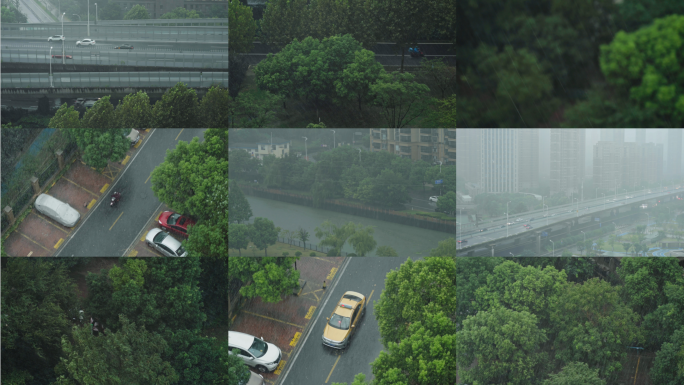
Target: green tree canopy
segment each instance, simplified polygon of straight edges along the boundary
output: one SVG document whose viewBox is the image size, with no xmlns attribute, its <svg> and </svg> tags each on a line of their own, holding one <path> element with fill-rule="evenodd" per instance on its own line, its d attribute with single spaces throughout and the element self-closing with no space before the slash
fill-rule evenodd
<svg viewBox="0 0 684 385">
<path fill-rule="evenodd" d="M 145 7 L 141 5 L 137 4 L 136 5 L 132 7 L 130 11 L 124 16 L 124 20 L 133 20 L 150 19 L 150 17 L 149 13 Z"/>
<path fill-rule="evenodd" d="M 600 63 L 601 69 L 608 82 L 629 95 L 639 108 L 655 115 L 664 123 L 664 127 L 681 127 L 684 121 L 684 80 L 681 76 L 682 59 L 677 56 L 684 44 L 684 15 L 672 15 L 664 18 L 655 20 L 653 24 L 632 33 L 618 32 L 611 43 L 601 47 Z"/>
<path fill-rule="evenodd" d="M 278 238 L 278 234 L 281 230 L 280 227 L 275 227 L 272 221 L 265 218 L 256 217 L 252 225 L 252 229 L 250 231 L 252 243 L 260 250 L 264 250 L 265 254 L 264 256 L 267 256 L 267 247 L 275 244 Z"/>
<path fill-rule="evenodd" d="M 50 119 L 49 126 L 51 128 L 81 128 L 81 122 L 79 118 L 79 112 L 75 110 L 73 106 L 67 106 L 66 102 L 59 107 L 54 116 Z"/>
<path fill-rule="evenodd" d="M 110 95 L 107 95 L 96 101 L 93 107 L 87 109 L 82 119 L 81 127 L 88 128 L 103 128 L 101 129 L 114 128 L 117 126 L 115 118 L 114 106 L 110 103 Z"/>
<path fill-rule="evenodd" d="M 390 342 L 387 352 L 381 351 L 377 359 L 371 364 L 375 378 L 374 383 L 378 385 L 415 384 L 455 384 L 457 371 L 456 348 L 457 344 L 456 327 L 450 318 L 441 311 L 434 313 L 426 312 L 422 321 L 417 321 L 409 326 L 407 336 L 398 343 Z"/>
<path fill-rule="evenodd" d="M 238 279 L 246 285 L 240 289 L 240 293 L 249 298 L 259 296 L 266 302 L 279 302 L 282 295 L 286 294 L 299 285 L 300 272 L 294 269 L 294 263 L 300 257 L 268 257 L 258 258 L 238 257 L 228 259 L 229 271 L 229 279 L 234 278 Z"/>
<path fill-rule="evenodd" d="M 664 343 L 661 349 L 656 354 L 656 358 L 653 367 L 649 373 L 649 376 L 654 383 L 666 385 L 676 385 L 684 382 L 684 326 L 672 335 L 668 342 Z"/>
<path fill-rule="evenodd" d="M 229 24 L 229 35 L 230 37 L 229 48 L 231 52 L 246 53 L 251 52 L 256 30 L 256 22 L 253 17 L 253 12 L 250 6 L 244 5 L 238 0 L 229 0 L 228 14 Z"/>
<path fill-rule="evenodd" d="M 546 374 L 549 357 L 540 348 L 547 340 L 546 332 L 538 327 L 536 316 L 525 311 L 518 312 L 513 310 L 501 307 L 496 307 L 486 311 L 481 311 L 464 320 L 462 330 L 457 334 L 458 363 L 461 369 L 459 373 L 462 383 L 503 383 L 513 385 L 521 385 L 533 383 L 535 379 Z"/>
<path fill-rule="evenodd" d="M 407 73 L 392 72 L 381 74 L 379 78 L 374 84 L 370 85 L 370 93 L 375 105 L 381 107 L 384 120 L 390 128 L 400 128 L 405 126 L 422 114 L 427 108 L 427 104 L 421 102 L 424 96 L 429 90 L 428 86 L 413 81 L 415 77 L 413 74 Z"/>
<path fill-rule="evenodd" d="M 621 266 L 616 270 L 624 281 L 623 290 L 626 301 L 632 308 L 637 313 L 643 316 L 653 311 L 659 306 L 667 303 L 667 299 L 664 290 L 666 284 L 669 283 L 684 286 L 683 270 L 676 258 L 657 258 L 638 257 L 634 258 L 626 258 L 621 261 Z"/>
<path fill-rule="evenodd" d="M 449 318 L 454 318 L 457 307 L 456 272 L 456 265 L 451 258 L 429 257 L 415 262 L 408 258 L 398 269 L 387 274 L 384 288 L 379 300 L 375 305 L 375 313 L 381 337 L 382 344 L 387 347 L 392 343 L 398 343 L 410 335 L 409 330 L 409 325 L 416 322 L 424 321 L 427 313 L 436 314 L 441 311 Z"/>
<path fill-rule="evenodd" d="M 555 358 L 564 364 L 576 361 L 587 363 L 591 369 L 599 369 L 601 378 L 612 379 L 623 369 L 621 361 L 626 357 L 624 346 L 642 340 L 641 332 L 637 327 L 640 317 L 631 310 L 618 296 L 619 288 L 611 286 L 608 282 L 593 278 L 581 284 L 570 283 L 556 302 L 551 304 L 551 320 L 554 337 Z"/>
<path fill-rule="evenodd" d="M 542 385 L 605 385 L 606 381 L 600 378 L 597 369 L 590 369 L 586 363 L 580 362 L 571 362 L 564 366 L 560 372 L 556 374 L 550 374 L 550 378 L 544 381 Z"/>
<path fill-rule="evenodd" d="M 189 10 L 182 7 L 178 7 L 170 12 L 165 13 L 158 18 L 163 19 L 197 19 L 201 16 L 194 10 Z"/>
<path fill-rule="evenodd" d="M 180 82 L 173 87 L 167 90 L 159 101 L 155 102 L 152 112 L 154 127 L 175 128 L 192 128 L 197 126 L 199 122 L 198 109 L 198 98 L 195 90 L 187 87 L 184 83 Z"/>
<path fill-rule="evenodd" d="M 125 95 L 122 101 L 117 106 L 115 112 L 115 119 L 118 126 L 123 128 L 140 129 L 145 129 L 151 127 L 152 123 L 152 109 L 149 97 L 144 91 L 138 91 L 137 93 Z"/>
</svg>

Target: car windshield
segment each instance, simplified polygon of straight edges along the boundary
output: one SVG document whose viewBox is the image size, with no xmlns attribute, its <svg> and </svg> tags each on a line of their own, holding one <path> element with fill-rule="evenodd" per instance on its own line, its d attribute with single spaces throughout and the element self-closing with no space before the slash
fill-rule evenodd
<svg viewBox="0 0 684 385">
<path fill-rule="evenodd" d="M 176 223 L 176 222 L 180 216 L 180 214 L 173 214 L 171 215 L 170 215 L 167 221 L 169 225 L 175 225 Z"/>
<path fill-rule="evenodd" d="M 348 317 L 344 317 L 338 314 L 333 314 L 329 322 L 329 325 L 335 328 L 343 330 L 348 330 L 350 326 L 350 318 Z"/>
<path fill-rule="evenodd" d="M 260 358 L 266 354 L 268 349 L 268 345 L 263 341 L 259 339 L 255 338 L 253 343 L 251 347 L 248 349 L 250 353 L 254 355 L 256 358 Z"/>
<path fill-rule="evenodd" d="M 162 242 L 168 235 L 168 233 L 161 231 L 154 237 L 153 241 L 158 244 L 162 243 Z"/>
</svg>

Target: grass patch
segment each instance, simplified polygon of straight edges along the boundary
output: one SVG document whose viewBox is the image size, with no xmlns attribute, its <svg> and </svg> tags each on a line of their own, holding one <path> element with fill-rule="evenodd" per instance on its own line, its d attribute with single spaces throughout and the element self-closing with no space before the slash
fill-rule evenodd
<svg viewBox="0 0 684 385">
<path fill-rule="evenodd" d="M 294 256 L 297 251 L 301 252 L 303 256 L 309 256 L 313 252 L 318 256 L 326 256 L 326 254 L 321 252 L 306 249 L 285 243 L 278 242 L 274 245 L 270 246 L 265 250 L 259 250 L 251 241 L 246 249 L 241 249 L 239 254 L 238 249 L 233 249 L 229 248 L 228 256 L 246 256 L 250 257 L 255 256 L 265 256 L 267 252 L 268 256 L 282 256 L 284 252 L 289 252 L 288 256 Z"/>
</svg>

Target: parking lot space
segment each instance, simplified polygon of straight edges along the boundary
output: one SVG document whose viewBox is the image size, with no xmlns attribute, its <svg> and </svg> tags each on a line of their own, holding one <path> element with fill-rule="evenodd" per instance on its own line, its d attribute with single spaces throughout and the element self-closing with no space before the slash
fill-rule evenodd
<svg viewBox="0 0 684 385">
<path fill-rule="evenodd" d="M 300 288 L 294 290 L 295 294 L 287 293 L 279 303 L 265 303 L 259 296 L 245 301 L 241 309 L 232 319 L 229 330 L 249 334 L 263 339 L 267 342 L 274 344 L 283 351 L 281 361 L 276 369 L 271 373 L 262 374 L 267 383 L 275 384 L 278 378 L 288 365 L 291 357 L 306 332 L 310 326 L 319 305 L 325 296 L 324 281 L 327 288 L 336 277 L 337 272 L 344 261 L 345 257 L 322 257 L 318 258 L 303 258 L 296 262 L 297 269 L 300 273 Z"/>
<path fill-rule="evenodd" d="M 103 195 L 108 193 L 108 189 L 111 184 L 123 167 L 116 162 L 111 162 L 103 172 L 99 172 L 87 166 L 78 158 L 74 158 L 68 170 L 47 189 L 43 189 L 42 192 L 69 205 L 80 214 L 80 218 L 74 227 L 67 227 L 32 208 L 30 212 L 4 242 L 7 253 L 12 256 L 52 256 L 68 238 L 74 232 L 79 228 Z M 34 199 L 40 194 L 35 194 Z M 135 151 L 134 147 L 129 151 Z"/>
</svg>

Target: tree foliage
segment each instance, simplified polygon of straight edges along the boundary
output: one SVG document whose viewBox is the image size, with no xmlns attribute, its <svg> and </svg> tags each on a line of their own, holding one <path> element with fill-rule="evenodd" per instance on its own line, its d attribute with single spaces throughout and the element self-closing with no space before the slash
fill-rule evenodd
<svg viewBox="0 0 684 385">
<path fill-rule="evenodd" d="M 682 61 L 677 54 L 682 50 L 684 31 L 684 16 L 674 15 L 655 20 L 653 24 L 632 33 L 618 32 L 611 43 L 601 47 L 600 66 L 607 81 L 629 95 L 639 108 L 656 116 L 664 127 L 680 127 L 684 121 L 684 93 L 682 89 L 684 79 L 680 76 Z"/>
<path fill-rule="evenodd" d="M 155 103 L 152 109 L 152 116 L 155 127 L 174 128 L 193 128 L 198 126 L 199 118 L 197 114 L 198 110 L 198 98 L 195 90 L 187 87 L 184 83 L 179 83 L 166 91 L 160 100 Z"/>
<path fill-rule="evenodd" d="M 535 378 L 547 371 L 548 355 L 540 349 L 547 340 L 546 332 L 538 327 L 536 316 L 525 311 L 516 311 L 501 307 L 496 307 L 486 311 L 481 311 L 465 319 L 456 339 L 458 352 L 457 360 L 461 369 L 459 373 L 462 383 L 503 383 L 512 385 L 533 383 Z"/>
<path fill-rule="evenodd" d="M 293 264 L 300 257 L 271 257 L 255 258 L 240 257 L 236 258 L 229 258 L 228 262 L 229 268 L 229 279 L 234 278 L 238 279 L 243 282 L 244 286 L 240 289 L 240 293 L 248 298 L 252 298 L 258 296 L 265 302 L 279 302 L 282 296 L 299 285 L 300 272 L 293 269 Z"/>
<path fill-rule="evenodd" d="M 137 93 L 125 95 L 122 101 L 117 106 L 115 112 L 115 117 L 117 125 L 123 128 L 140 129 L 144 129 L 149 128 L 152 124 L 152 109 L 149 97 L 144 91 L 138 91 Z"/>
<path fill-rule="evenodd" d="M 253 10 L 248 6 L 243 4 L 238 0 L 229 0 L 228 8 L 229 30 L 230 41 L 229 48 L 231 52 L 246 53 L 251 52 L 253 46 L 252 42 L 254 41 L 256 29 L 256 22 L 253 17 Z"/>
<path fill-rule="evenodd" d="M 409 330 L 409 325 L 420 321 L 424 321 L 427 313 L 436 314 L 441 311 L 449 318 L 454 318 L 457 307 L 456 272 L 456 265 L 451 258 L 428 257 L 423 261 L 413 261 L 409 259 L 396 270 L 387 274 L 384 288 L 379 300 L 375 305 L 375 313 L 383 345 L 387 347 L 392 343 L 398 343 L 410 335 Z"/>
<path fill-rule="evenodd" d="M 370 95 L 376 105 L 382 108 L 383 117 L 389 128 L 400 128 L 405 126 L 414 120 L 424 112 L 427 108 L 427 104 L 421 102 L 426 94 L 430 89 L 425 85 L 414 81 L 415 75 L 408 73 L 393 72 L 381 74 L 377 82 L 370 86 Z"/>
</svg>

